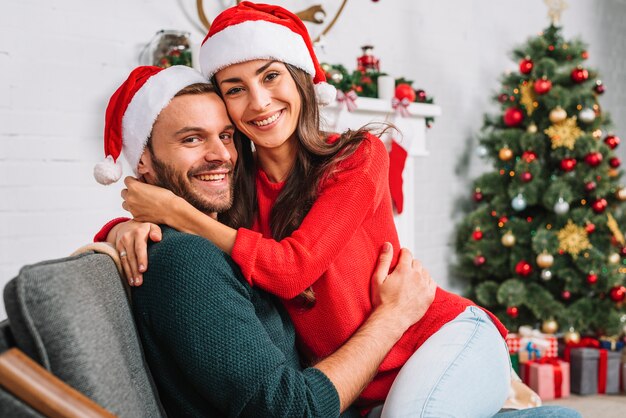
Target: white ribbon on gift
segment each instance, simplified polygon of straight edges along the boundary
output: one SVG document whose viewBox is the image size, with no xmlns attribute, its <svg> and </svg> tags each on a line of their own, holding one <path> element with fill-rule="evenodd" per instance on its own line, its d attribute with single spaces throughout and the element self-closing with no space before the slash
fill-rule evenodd
<svg viewBox="0 0 626 418">
<path fill-rule="evenodd" d="M 403 117 L 407 117 L 411 115 L 410 114 L 408 110 L 408 108 L 411 102 L 406 98 L 404 98 L 400 100 L 396 97 L 395 96 L 392 100 L 392 105 L 393 109 Z"/>
<path fill-rule="evenodd" d="M 337 101 L 340 105 L 345 104 L 347 111 L 351 112 L 357 109 L 356 100 L 358 97 L 355 91 L 351 90 L 346 93 L 338 89 L 337 94 Z"/>
<path fill-rule="evenodd" d="M 529 342 L 543 354 L 551 348 L 551 343 L 549 338 L 554 337 L 551 335 L 542 333 L 542 332 L 529 326 L 520 326 L 518 332 L 520 336 L 520 349 L 523 350 L 527 346 Z"/>
</svg>

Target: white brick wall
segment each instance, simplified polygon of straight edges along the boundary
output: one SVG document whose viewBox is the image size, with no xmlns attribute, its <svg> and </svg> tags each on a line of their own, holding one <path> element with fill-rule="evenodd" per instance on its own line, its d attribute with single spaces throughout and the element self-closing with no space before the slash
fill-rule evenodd
<svg viewBox="0 0 626 418">
<path fill-rule="evenodd" d="M 135 64 L 141 48 L 159 28 L 191 30 L 194 41 L 199 42 L 202 37 L 186 19 L 178 3 L 195 3 L 190 0 L 108 0 L 3 0 L 0 6 L 0 287 L 16 274 L 22 265 L 65 255 L 90 240 L 96 229 L 109 218 L 125 214 L 120 208 L 119 185 L 103 188 L 91 178 L 92 165 L 102 158 L 103 113 L 108 97 Z M 497 78 L 504 69 L 516 67 L 508 58 L 509 49 L 546 26 L 545 8 L 541 0 L 521 2 L 512 0 L 382 0 L 377 3 L 351 0 L 332 32 L 319 59 L 353 68 L 362 44 L 372 43 L 385 71 L 410 78 L 434 96 L 445 112 L 429 133 L 430 157 L 422 159 L 416 168 L 417 193 L 424 197 L 417 207 L 417 227 L 424 244 L 416 252 L 443 287 L 450 287 L 447 268 L 451 255 L 450 242 L 454 224 L 456 198 L 468 193 L 466 180 L 459 180 L 459 173 L 472 179 L 483 169 L 472 155 L 469 168 L 457 169 L 464 155 L 475 147 L 472 139 L 480 126 L 491 93 L 498 88 Z M 590 62 L 601 70 L 608 91 L 602 99 L 603 108 L 612 111 L 620 135 L 626 140 L 626 92 L 624 67 L 626 23 L 626 0 L 571 0 L 563 19 L 567 36 L 580 34 L 590 45 Z M 0 301 L 0 317 L 5 315 Z"/>
</svg>

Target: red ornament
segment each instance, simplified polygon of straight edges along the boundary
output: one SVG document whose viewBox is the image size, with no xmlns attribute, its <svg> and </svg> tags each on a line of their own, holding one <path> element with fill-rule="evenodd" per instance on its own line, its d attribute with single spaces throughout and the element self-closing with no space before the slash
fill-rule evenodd
<svg viewBox="0 0 626 418">
<path fill-rule="evenodd" d="M 525 277 L 529 276 L 532 272 L 532 268 L 531 264 L 524 260 L 520 260 L 517 264 L 515 268 L 516 274 L 521 275 L 519 276 Z"/>
<path fill-rule="evenodd" d="M 522 157 L 522 159 L 528 163 L 530 163 L 534 161 L 537 157 L 537 155 L 535 152 L 531 151 L 524 151 L 521 157 Z"/>
<path fill-rule="evenodd" d="M 587 283 L 592 285 L 598 282 L 598 275 L 593 273 L 589 273 L 586 278 L 587 282 Z"/>
<path fill-rule="evenodd" d="M 581 53 L 581 57 L 586 60 L 587 59 L 589 58 L 589 54 L 588 51 L 584 51 Z"/>
<path fill-rule="evenodd" d="M 526 57 L 526 58 L 520 61 L 519 68 L 521 73 L 524 74 L 528 74 L 532 71 L 534 64 L 532 60 L 528 57 Z"/>
<path fill-rule="evenodd" d="M 585 161 L 588 165 L 592 167 L 596 167 L 601 164 L 603 157 L 601 153 L 599 152 L 589 152 L 585 157 Z"/>
<path fill-rule="evenodd" d="M 515 127 L 522 123 L 524 117 L 523 113 L 518 107 L 512 107 L 507 109 L 503 117 L 503 120 L 506 125 L 510 127 Z"/>
<path fill-rule="evenodd" d="M 585 191 L 587 192 L 591 192 L 595 190 L 597 185 L 596 184 L 594 181 L 590 181 L 586 183 L 585 184 Z"/>
<path fill-rule="evenodd" d="M 566 172 L 570 172 L 570 171 L 574 170 L 575 167 L 578 161 L 574 158 L 565 158 L 561 160 L 560 165 L 561 169 Z"/>
<path fill-rule="evenodd" d="M 414 102 L 416 98 L 416 93 L 410 85 L 405 83 L 401 83 L 396 86 L 395 93 L 395 97 L 399 100 L 407 99 L 410 102 Z"/>
<path fill-rule="evenodd" d="M 420 89 L 419 89 L 415 91 L 417 97 L 417 101 L 420 102 L 424 102 L 427 98 L 426 92 L 424 90 Z"/>
<path fill-rule="evenodd" d="M 484 196 L 483 195 L 480 191 L 475 191 L 473 197 L 476 202 L 478 202 L 482 201 Z"/>
<path fill-rule="evenodd" d="M 513 307 L 507 307 L 506 312 L 507 315 L 512 318 L 517 318 L 519 314 L 519 309 L 515 306 L 511 306 Z"/>
<path fill-rule="evenodd" d="M 571 292 L 568 290 L 564 290 L 561 295 L 564 300 L 569 300 L 571 297 Z"/>
<path fill-rule="evenodd" d="M 612 301 L 617 302 L 623 302 L 626 297 L 626 287 L 622 285 L 617 285 L 619 286 L 614 286 L 610 291 L 610 297 Z"/>
<path fill-rule="evenodd" d="M 501 103 L 505 103 L 509 98 L 508 94 L 504 93 L 503 93 L 498 96 L 498 101 Z"/>
<path fill-rule="evenodd" d="M 618 168 L 621 164 L 621 162 L 619 158 L 617 157 L 613 157 L 609 159 L 609 165 L 614 168 Z"/>
<path fill-rule="evenodd" d="M 605 87 L 601 81 L 599 79 L 597 82 L 596 80 L 596 84 L 594 87 L 594 91 L 598 94 L 600 95 L 604 93 L 605 91 Z"/>
<path fill-rule="evenodd" d="M 622 257 L 626 257 L 626 247 L 623 247 L 620 249 L 620 253 Z"/>
<path fill-rule="evenodd" d="M 483 236 L 483 232 L 479 229 L 476 229 L 473 233 L 473 239 L 476 241 L 482 240 Z"/>
<path fill-rule="evenodd" d="M 593 211 L 596 213 L 601 213 L 605 210 L 608 205 L 606 199 L 602 198 L 594 201 L 591 206 Z"/>
<path fill-rule="evenodd" d="M 611 149 L 615 149 L 619 144 L 620 142 L 620 138 L 614 135 L 609 135 L 604 139 L 605 144 L 611 148 Z"/>
<path fill-rule="evenodd" d="M 552 86 L 552 82 L 548 79 L 545 77 L 534 82 L 534 90 L 537 94 L 542 95 L 547 93 L 551 90 Z"/>
<path fill-rule="evenodd" d="M 480 255 L 479 255 L 474 258 L 474 262 L 475 266 L 479 267 L 485 264 L 486 263 L 486 259 L 484 256 Z"/>
<path fill-rule="evenodd" d="M 590 234 L 594 232 L 596 228 L 595 224 L 594 224 L 590 222 L 586 224 L 585 229 L 588 234 Z"/>
<path fill-rule="evenodd" d="M 571 75 L 571 79 L 576 83 L 581 83 L 587 80 L 589 76 L 589 74 L 587 70 L 580 67 L 576 67 L 572 72 Z"/>
<path fill-rule="evenodd" d="M 533 178 L 532 173 L 528 172 L 523 172 L 521 175 L 521 180 L 524 182 L 530 182 Z"/>
<path fill-rule="evenodd" d="M 508 218 L 505 216 L 501 216 L 503 217 L 499 218 L 498 223 L 504 225 L 508 222 Z"/>
<path fill-rule="evenodd" d="M 371 45 L 365 45 L 361 47 L 363 55 L 357 58 L 357 68 L 360 72 L 375 71 L 380 71 L 380 60 L 373 55 L 372 51 L 374 47 Z"/>
</svg>

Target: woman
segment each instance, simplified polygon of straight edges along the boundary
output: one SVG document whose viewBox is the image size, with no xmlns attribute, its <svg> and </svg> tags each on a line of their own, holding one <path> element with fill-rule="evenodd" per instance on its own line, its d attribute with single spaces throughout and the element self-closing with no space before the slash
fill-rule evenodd
<svg viewBox="0 0 626 418">
<path fill-rule="evenodd" d="M 237 190 L 255 190 L 234 201 L 229 224 L 251 227 L 234 229 L 209 218 L 168 191 L 134 181 L 127 182 L 124 207 L 138 220 L 167 224 L 179 230 L 204 236 L 233 257 L 252 286 L 257 286 L 282 298 L 296 328 L 303 353 L 312 363 L 336 350 L 364 321 L 371 309 L 368 278 L 375 265 L 377 249 L 388 240 L 399 251 L 388 187 L 388 156 L 380 140 L 365 130 L 326 136 L 319 129 L 316 89 L 324 91 L 324 75 L 313 52 L 306 29 L 296 16 L 279 7 L 243 2 L 217 16 L 201 49 L 202 72 L 214 81 L 239 132 L 247 174 Z M 383 416 L 397 416 L 411 411 L 429 416 L 490 416 L 496 413 L 507 397 L 510 378 L 508 355 L 503 340 L 506 330 L 494 316 L 465 299 L 438 289 L 433 304 L 421 321 L 411 327 L 386 358 L 373 382 L 363 390 L 359 403 L 366 409 L 385 402 Z M 250 140 L 254 143 L 256 154 L 251 153 Z"/>
</svg>

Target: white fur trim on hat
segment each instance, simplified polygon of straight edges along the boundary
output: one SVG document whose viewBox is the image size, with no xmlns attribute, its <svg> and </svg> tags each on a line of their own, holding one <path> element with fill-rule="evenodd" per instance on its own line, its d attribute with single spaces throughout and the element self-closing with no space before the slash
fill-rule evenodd
<svg viewBox="0 0 626 418">
<path fill-rule="evenodd" d="M 315 84 L 314 88 L 318 105 L 323 106 L 329 105 L 335 101 L 337 96 L 337 91 L 335 87 L 326 82 L 321 82 L 316 84 Z"/>
<path fill-rule="evenodd" d="M 122 167 L 120 163 L 114 161 L 112 156 L 108 155 L 104 161 L 97 163 L 94 167 L 94 176 L 98 183 L 105 185 L 111 184 L 117 181 L 121 178 L 122 172 Z"/>
<path fill-rule="evenodd" d="M 206 40 L 201 47 L 199 60 L 202 72 L 207 78 L 211 78 L 218 71 L 230 65 L 257 59 L 275 59 L 295 66 L 303 70 L 312 76 L 316 73 L 314 64 L 306 44 L 301 35 L 294 32 L 285 26 L 261 20 L 248 21 L 227 27 Z"/>
<path fill-rule="evenodd" d="M 173 66 L 163 70 L 149 78 L 141 88 L 134 95 L 127 108 L 122 120 L 123 154 L 137 176 L 137 166 L 158 115 L 170 102 L 179 91 L 190 85 L 198 83 L 208 83 L 207 79 L 194 69 L 184 66 Z"/>
</svg>

